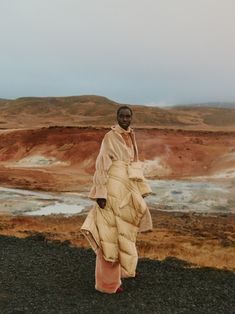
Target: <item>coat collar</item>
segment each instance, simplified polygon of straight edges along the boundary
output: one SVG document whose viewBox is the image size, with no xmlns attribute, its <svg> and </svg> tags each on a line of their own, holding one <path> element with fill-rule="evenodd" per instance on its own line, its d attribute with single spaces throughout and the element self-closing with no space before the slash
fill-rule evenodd
<svg viewBox="0 0 235 314">
<path fill-rule="evenodd" d="M 130 127 L 129 126 L 127 130 L 126 130 L 122 128 L 117 124 L 116 125 L 111 127 L 112 130 L 120 134 L 125 133 L 123 134 L 133 133 L 133 129 Z"/>
</svg>

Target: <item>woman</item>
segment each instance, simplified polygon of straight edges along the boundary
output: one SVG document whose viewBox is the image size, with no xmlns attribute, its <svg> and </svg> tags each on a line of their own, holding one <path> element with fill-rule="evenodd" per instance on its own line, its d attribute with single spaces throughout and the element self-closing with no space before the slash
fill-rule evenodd
<svg viewBox="0 0 235 314">
<path fill-rule="evenodd" d="M 135 277 L 138 258 L 136 247 L 136 241 L 137 233 L 142 231 L 147 231 L 152 229 L 152 222 L 150 214 L 143 197 L 151 193 L 151 189 L 144 179 L 140 162 L 138 160 L 138 152 L 134 132 L 130 127 L 132 116 L 132 110 L 126 106 L 120 106 L 117 112 L 117 124 L 104 136 L 99 154 L 96 161 L 96 169 L 93 180 L 93 185 L 90 192 L 89 197 L 96 200 L 96 205 L 89 213 L 81 229 L 83 233 L 89 241 L 96 254 L 96 283 L 95 287 L 99 292 L 110 293 L 122 292 L 121 282 L 121 278 Z"/>
</svg>

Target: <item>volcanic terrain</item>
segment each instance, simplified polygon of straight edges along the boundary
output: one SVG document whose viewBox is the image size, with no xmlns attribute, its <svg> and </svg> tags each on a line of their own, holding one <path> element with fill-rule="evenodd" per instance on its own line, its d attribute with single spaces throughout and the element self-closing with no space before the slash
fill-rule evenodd
<svg viewBox="0 0 235 314">
<path fill-rule="evenodd" d="M 229 210 L 224 206 L 216 217 L 191 213 L 161 212 L 158 206 L 151 206 L 154 224 L 154 229 L 152 233 L 140 236 L 138 244 L 141 256 L 162 259 L 168 256 L 175 256 L 189 261 L 196 265 L 235 269 L 233 258 L 235 254 L 234 246 L 235 240 L 234 236 L 235 232 L 234 215 L 229 213 L 235 211 L 235 108 L 211 107 L 209 104 L 205 106 L 182 106 L 162 109 L 154 107 L 132 106 L 134 114 L 133 125 L 136 131 L 136 136 L 141 160 L 145 161 L 145 176 L 151 180 L 182 180 L 206 182 L 215 182 L 219 185 L 227 187 L 227 197 L 229 201 Z M 0 100 L 0 183 L 2 187 L 61 192 L 87 193 L 91 186 L 95 162 L 103 136 L 115 122 L 115 113 L 119 104 L 104 97 L 92 96 L 73 96 L 75 97 L 23 98 L 12 100 Z M 70 241 L 71 245 L 86 246 L 79 229 L 85 216 L 64 217 L 66 216 L 34 217 L 12 216 L 4 210 L 5 203 L 1 203 L 1 217 L 0 234 L 22 237 L 39 233 L 49 238 Z"/>
</svg>

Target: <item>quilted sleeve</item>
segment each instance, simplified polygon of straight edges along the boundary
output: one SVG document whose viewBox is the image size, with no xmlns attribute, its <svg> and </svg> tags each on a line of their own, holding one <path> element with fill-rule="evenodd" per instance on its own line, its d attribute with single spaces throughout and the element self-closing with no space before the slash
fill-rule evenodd
<svg viewBox="0 0 235 314">
<path fill-rule="evenodd" d="M 95 173 L 93 179 L 93 184 L 91 190 L 89 194 L 89 198 L 93 199 L 102 198 L 107 199 L 107 187 L 106 189 L 108 178 L 108 171 L 112 163 L 112 160 L 110 156 L 110 147 L 108 136 L 107 138 L 106 134 L 102 142 L 99 154 L 96 160 L 96 168 Z"/>
</svg>

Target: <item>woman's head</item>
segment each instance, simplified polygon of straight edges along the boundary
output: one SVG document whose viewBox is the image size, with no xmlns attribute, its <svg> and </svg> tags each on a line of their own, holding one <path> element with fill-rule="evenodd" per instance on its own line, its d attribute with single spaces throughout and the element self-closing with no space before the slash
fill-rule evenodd
<svg viewBox="0 0 235 314">
<path fill-rule="evenodd" d="M 127 130 L 131 123 L 133 113 L 131 109 L 127 106 L 122 106 L 118 108 L 117 113 L 117 119 L 119 126 L 126 130 Z"/>
</svg>

